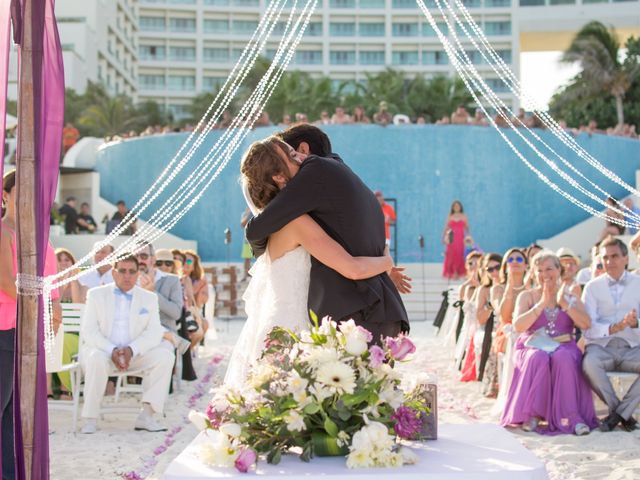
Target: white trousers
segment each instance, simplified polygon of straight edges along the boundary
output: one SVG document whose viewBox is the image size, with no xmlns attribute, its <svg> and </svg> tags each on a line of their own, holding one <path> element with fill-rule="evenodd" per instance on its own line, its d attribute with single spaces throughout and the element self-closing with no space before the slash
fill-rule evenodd
<svg viewBox="0 0 640 480">
<path fill-rule="evenodd" d="M 161 344 L 142 355 L 138 355 L 132 358 L 128 371 L 142 371 L 143 403 L 149 403 L 155 412 L 162 413 L 169 389 L 175 357 L 172 351 Z M 91 349 L 83 352 L 81 362 L 85 378 L 84 394 L 84 403 L 82 411 L 82 418 L 98 418 L 100 411 L 100 405 L 104 395 L 109 376 L 119 372 L 108 354 L 98 349 Z"/>
</svg>

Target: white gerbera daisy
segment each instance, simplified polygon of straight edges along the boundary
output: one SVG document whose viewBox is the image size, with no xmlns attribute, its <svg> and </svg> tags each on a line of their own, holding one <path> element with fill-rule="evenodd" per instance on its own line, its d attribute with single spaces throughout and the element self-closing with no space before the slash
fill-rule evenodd
<svg viewBox="0 0 640 480">
<path fill-rule="evenodd" d="M 353 369 L 344 363 L 338 361 L 334 361 L 323 365 L 318 368 L 316 380 L 325 385 L 335 392 L 352 394 L 356 386 L 355 379 L 355 373 Z"/>
</svg>

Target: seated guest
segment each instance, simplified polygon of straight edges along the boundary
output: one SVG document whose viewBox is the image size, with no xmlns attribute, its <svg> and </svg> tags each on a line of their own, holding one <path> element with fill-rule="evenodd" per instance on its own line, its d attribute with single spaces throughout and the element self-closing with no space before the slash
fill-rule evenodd
<svg viewBox="0 0 640 480">
<path fill-rule="evenodd" d="M 578 285 L 576 277 L 581 265 L 581 260 L 572 250 L 566 247 L 561 247 L 556 253 L 560 260 L 563 272 L 561 280 L 564 284 L 569 285 L 572 289 L 576 289 L 574 294 L 581 295 L 581 290 Z"/>
<path fill-rule="evenodd" d="M 571 294 L 567 285 L 561 283 L 561 266 L 559 258 L 551 251 L 541 251 L 532 258 L 532 268 L 536 274 L 537 286 L 520 294 L 516 302 L 514 328 L 520 335 L 515 346 L 515 368 L 505 407 L 501 419 L 501 425 L 521 425 L 524 431 L 536 431 L 546 434 L 571 433 L 578 435 L 588 434 L 597 424 L 591 392 L 581 370 L 582 353 L 578 348 L 573 334 L 575 326 L 585 329 L 589 327 L 591 322 L 579 297 Z M 538 428 L 541 421 L 548 422 L 547 428 Z"/>
<path fill-rule="evenodd" d="M 185 293 L 187 293 L 187 307 L 193 307 L 202 314 L 204 313 L 204 307 L 209 300 L 208 284 L 202 267 L 200 258 L 196 252 L 192 250 L 186 250 L 182 252 L 185 256 L 185 261 L 183 267 L 183 274 L 182 281 L 185 288 Z M 192 345 L 196 345 L 202 339 L 208 328 L 208 322 L 202 318 L 202 328 L 197 331 L 191 333 Z"/>
<path fill-rule="evenodd" d="M 113 283 L 112 268 L 110 264 L 106 264 L 106 265 L 99 267 L 95 270 L 90 271 L 82 275 L 79 280 L 82 285 L 88 289 L 107 284 Z M 94 257 L 94 265 L 98 264 L 110 255 L 114 250 L 113 246 L 109 244 L 105 245 L 95 252 Z M 94 249 L 99 245 L 96 242 Z"/>
<path fill-rule="evenodd" d="M 185 306 L 183 310 L 178 331 L 178 335 L 183 339 L 186 346 L 184 349 L 178 348 L 182 353 L 182 379 L 191 381 L 197 378 L 193 365 L 190 347 L 191 347 L 191 338 L 186 323 L 186 312 L 188 307 L 186 305 L 186 295 L 184 295 Z M 178 266 L 182 264 L 181 260 L 176 260 L 176 257 L 180 258 L 183 254 L 178 250 L 171 251 L 167 249 L 160 249 L 156 251 L 156 265 L 157 269 L 166 274 L 179 275 Z M 173 260 L 169 260 L 169 255 L 173 256 Z"/>
<path fill-rule="evenodd" d="M 183 290 L 178 276 L 170 273 L 166 273 L 157 268 L 158 263 L 169 261 L 173 262 L 173 256 L 170 250 L 158 250 L 159 257 L 150 243 L 144 242 L 144 248 L 138 252 L 137 256 L 140 267 L 139 285 L 146 290 L 156 293 L 158 297 L 160 320 L 165 331 L 163 337 L 183 354 L 189 346 L 189 342 L 185 342 L 177 335 L 178 323 L 182 315 L 183 297 Z"/>
<path fill-rule="evenodd" d="M 86 420 L 81 433 L 90 434 L 97 432 L 97 419 L 100 413 L 100 405 L 110 373 L 117 371 L 123 372 L 137 370 L 143 370 L 143 385 L 142 410 L 135 423 L 135 429 L 155 432 L 167 430 L 153 418 L 154 413 L 162 413 L 168 393 L 174 359 L 173 352 L 162 345 L 162 328 L 159 317 L 158 298 L 155 294 L 136 286 L 139 273 L 139 265 L 136 256 L 128 256 L 115 263 L 113 274 L 115 285 L 107 285 L 90 290 L 81 323 L 81 333 L 83 340 L 80 357 L 85 376 L 84 401 L 82 416 Z"/>
<path fill-rule="evenodd" d="M 640 379 L 636 379 L 622 400 L 618 398 L 606 373 L 614 371 L 640 373 L 640 330 L 638 326 L 638 313 L 640 309 L 640 277 L 625 271 L 628 264 L 628 249 L 624 242 L 614 237 L 609 237 L 600 244 L 600 253 L 606 274 L 594 279 L 585 286 L 583 296 L 587 312 L 591 319 L 591 327 L 583 333 L 587 343 L 583 363 L 583 370 L 596 394 L 605 402 L 609 410 L 609 415 L 601 421 L 600 429 L 605 432 L 612 431 L 619 423 L 627 432 L 637 429 L 637 423 L 632 414 L 640 403 Z"/>
<path fill-rule="evenodd" d="M 60 298 L 60 303 L 85 303 L 86 291 L 88 290 L 76 279 L 59 288 Z M 79 338 L 76 333 L 64 333 L 62 353 L 62 364 L 66 365 L 71 363 L 74 355 L 78 354 Z M 58 272 L 66 271 L 77 262 L 73 255 L 69 250 L 62 248 L 57 248 L 55 252 L 57 260 Z M 60 380 L 60 400 L 70 400 L 72 387 L 71 382 L 70 373 L 65 371 L 53 374 Z M 59 279 L 62 280 L 77 275 L 78 269 L 72 269 L 64 276 Z M 48 396 L 54 394 L 48 381 Z"/>
<path fill-rule="evenodd" d="M 578 271 L 576 278 L 577 283 L 583 287 L 591 280 L 599 276 L 604 273 L 604 267 L 601 259 L 599 255 L 599 244 L 597 243 L 592 247 L 590 255 L 591 255 L 591 261 L 589 266 L 585 267 Z"/>
</svg>

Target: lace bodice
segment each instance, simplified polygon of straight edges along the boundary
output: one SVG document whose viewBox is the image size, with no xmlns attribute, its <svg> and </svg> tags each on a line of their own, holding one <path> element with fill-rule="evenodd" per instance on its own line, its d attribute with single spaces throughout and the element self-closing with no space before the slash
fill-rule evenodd
<svg viewBox="0 0 640 480">
<path fill-rule="evenodd" d="M 278 326 L 290 329 L 297 332 L 309 326 L 307 307 L 310 267 L 310 256 L 303 247 L 299 247 L 286 253 L 281 257 L 272 261 L 268 255 L 268 251 L 258 259 L 250 271 L 251 280 L 243 297 L 247 316 L 247 320 L 233 351 L 225 377 L 225 384 L 238 387 L 245 381 L 250 365 L 258 359 L 262 351 L 265 337 L 273 327 Z"/>
</svg>

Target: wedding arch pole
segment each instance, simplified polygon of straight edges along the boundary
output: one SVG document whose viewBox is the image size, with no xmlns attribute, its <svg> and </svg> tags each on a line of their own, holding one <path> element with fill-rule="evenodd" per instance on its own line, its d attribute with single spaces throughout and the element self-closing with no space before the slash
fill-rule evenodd
<svg viewBox="0 0 640 480">
<path fill-rule="evenodd" d="M 42 48 L 34 42 L 34 4 L 40 0 L 22 0 L 22 31 L 20 49 L 20 65 L 18 91 L 18 148 L 16 166 L 17 208 L 16 212 L 17 228 L 17 268 L 22 278 L 37 278 L 37 255 L 35 199 L 36 195 L 36 123 L 34 87 L 34 55 L 41 55 Z M 18 354 L 16 377 L 19 386 L 18 390 L 22 444 L 22 452 L 16 452 L 17 458 L 16 466 L 21 470 L 20 454 L 22 453 L 24 464 L 24 479 L 31 480 L 33 462 L 35 405 L 37 392 L 39 298 L 35 295 L 26 295 L 19 292 L 17 299 L 18 306 L 17 331 Z"/>
</svg>

